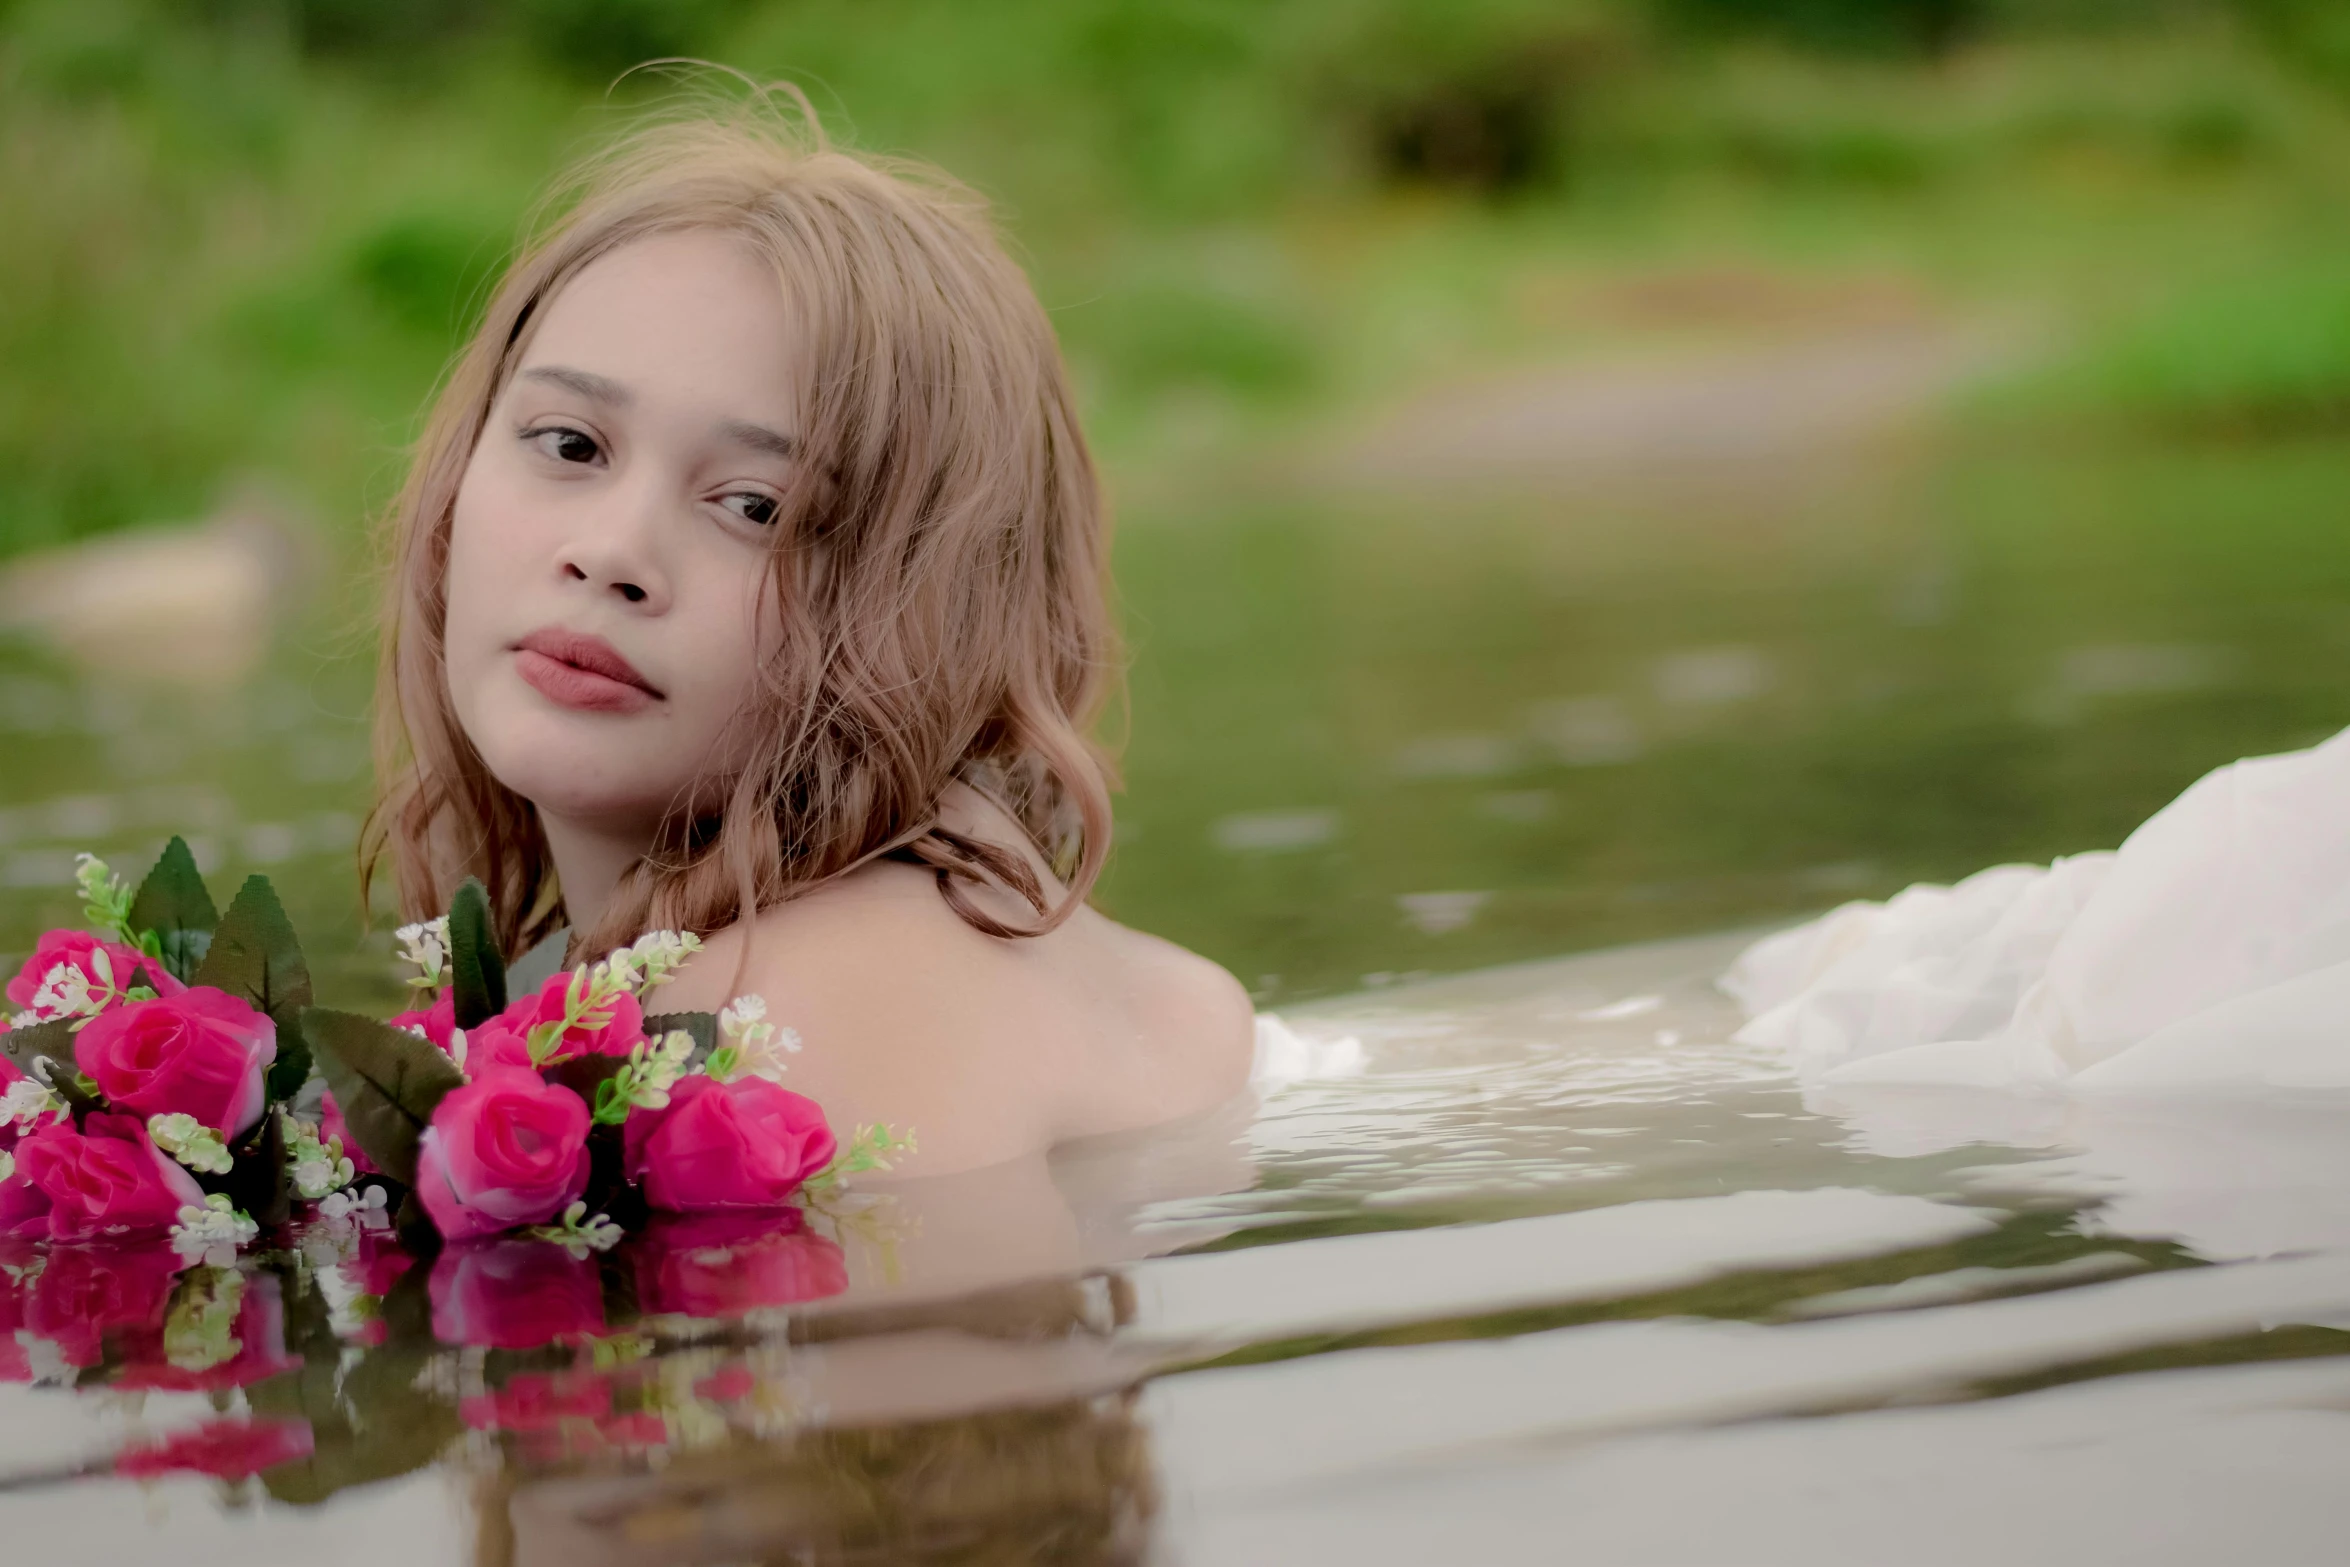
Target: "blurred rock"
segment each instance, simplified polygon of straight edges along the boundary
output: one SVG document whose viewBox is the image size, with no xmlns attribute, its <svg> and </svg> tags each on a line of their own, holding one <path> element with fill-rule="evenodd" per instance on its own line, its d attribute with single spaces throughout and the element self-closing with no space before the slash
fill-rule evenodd
<svg viewBox="0 0 2350 1567">
<path fill-rule="evenodd" d="M 291 504 L 260 488 L 239 490 L 213 515 L 197 523 L 136 529 L 33 554 L 0 567 L 0 630 L 39 637 L 94 672 L 206 689 L 235 685 L 254 670 L 267 652 L 272 633 L 315 574 L 316 548 L 309 527 Z"/>
</svg>

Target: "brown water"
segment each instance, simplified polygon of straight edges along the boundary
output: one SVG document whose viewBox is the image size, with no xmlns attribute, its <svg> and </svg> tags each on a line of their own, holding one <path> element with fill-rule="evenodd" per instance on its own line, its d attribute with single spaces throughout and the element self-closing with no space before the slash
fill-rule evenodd
<svg viewBox="0 0 2350 1567">
<path fill-rule="evenodd" d="M 116 1561 L 164 1543 L 180 1560 L 511 1561 L 1553 1561 L 1561 1538 L 1605 1562 L 2323 1560 L 2342 1524 L 2350 1269 L 2350 1115 L 2341 1107 L 2111 1109 L 2023 1134 L 1962 1105 L 1806 1105 L 1773 1065 L 1726 1041 L 1734 1017 L 1707 983 L 1735 943 L 1710 939 L 1493 971 L 1294 1012 L 1303 1070 L 1224 1118 L 1064 1152 L 1049 1171 L 879 1193 L 796 1234 L 700 1254 L 697 1297 L 639 1247 L 576 1265 L 556 1250 L 500 1276 L 426 1265 L 375 1303 L 354 1299 L 353 1239 L 319 1235 L 252 1275 L 237 1318 L 243 1390 L 172 1391 L 150 1340 L 117 1331 L 99 1364 L 0 1388 L 0 1449 L 13 1560 Z M 70 1479 L 65 1472 L 150 1435 L 244 1408 L 311 1423 L 317 1452 L 250 1481 Z M 726 1296 L 777 1302 L 718 1323 L 654 1310 Z M 80 1297 L 120 1312 L 123 1290 Z"/>
<path fill-rule="evenodd" d="M 9 1561 L 240 1561 L 1550 1562 L 2326 1561 L 2339 1550 L 2350 1427 L 2350 1110 L 2335 1106 L 1804 1098 L 1774 1062 L 1728 1042 L 1735 1017 L 1710 987 L 1738 938 L 1620 944 L 1744 925 L 1992 861 L 2103 846 L 2213 762 L 2307 739 L 2350 718 L 2350 537 L 2338 526 L 2350 455 L 2305 446 L 1942 454 L 1807 487 L 1469 506 L 1166 507 L 1129 524 L 1121 564 L 1138 646 L 1126 840 L 1109 894 L 1117 912 L 1230 962 L 1286 1022 L 1288 1075 L 1216 1118 L 965 1180 L 870 1190 L 794 1232 L 654 1237 L 598 1261 L 547 1251 L 394 1271 L 364 1234 L 322 1231 L 228 1279 L 0 1257 L 0 1522 Z M 0 651 L 0 947 L 71 914 L 70 850 L 87 845 L 132 866 L 182 830 L 219 879 L 266 868 L 285 889 L 330 1002 L 389 1001 L 382 937 L 359 938 L 346 856 L 362 799 L 362 679 L 299 628 L 262 676 L 225 692 L 89 674 L 33 647 Z M 108 1455 L 219 1418 L 307 1425 L 311 1452 L 248 1480 L 106 1477 Z"/>
</svg>

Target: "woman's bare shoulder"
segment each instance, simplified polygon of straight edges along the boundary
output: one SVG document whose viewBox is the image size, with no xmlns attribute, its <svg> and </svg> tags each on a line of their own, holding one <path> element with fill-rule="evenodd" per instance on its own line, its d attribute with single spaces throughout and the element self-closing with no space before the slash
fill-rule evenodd
<svg viewBox="0 0 2350 1567">
<path fill-rule="evenodd" d="M 713 936 L 662 999 L 663 1006 L 714 1010 L 736 993 L 760 994 L 774 1019 L 801 1034 L 792 1086 L 822 1102 L 836 1126 L 875 1121 L 916 1128 L 921 1172 L 942 1173 L 1033 1153 L 1067 1137 L 1149 1124 L 1217 1104 L 1245 1082 L 1252 1029 L 1246 996 L 1222 969 L 1173 945 L 1123 929 L 1087 909 L 1046 937 L 1006 940 L 977 932 L 946 904 L 930 871 L 883 863 Z"/>
<path fill-rule="evenodd" d="M 1097 1079 L 1097 1095 L 1081 1133 L 1121 1130 L 1200 1111 L 1224 1102 L 1246 1086 L 1254 1053 L 1254 1010 L 1244 987 L 1221 965 L 1168 941 L 1089 915 L 1118 959 L 1108 968 L 1125 990 L 1119 1004 L 1135 1045 Z"/>
</svg>

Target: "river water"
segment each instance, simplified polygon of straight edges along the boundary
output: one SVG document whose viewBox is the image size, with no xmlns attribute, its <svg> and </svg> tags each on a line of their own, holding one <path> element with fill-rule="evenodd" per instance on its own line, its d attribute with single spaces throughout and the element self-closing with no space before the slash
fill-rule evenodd
<svg viewBox="0 0 2350 1567">
<path fill-rule="evenodd" d="M 0 1517 L 9 1561 L 647 1562 L 2167 1562 L 2336 1560 L 2350 1507 L 2350 1107 L 2321 1101 L 2200 1103 L 1803 1094 L 1777 1061 L 1730 1041 L 1738 1017 L 1711 983 L 1752 930 L 1831 902 L 1999 860 L 2103 846 L 2211 763 L 2307 739 L 2350 718 L 2350 545 L 2337 524 L 2350 457 L 2315 447 L 1955 456 L 1795 500 L 1499 506 L 1451 517 L 1230 510 L 1130 527 L 1121 559 L 1139 651 L 1115 911 L 1232 964 L 1269 1014 L 1259 1089 L 1215 1116 L 959 1181 L 866 1188 L 795 1226 L 659 1232 L 599 1260 L 544 1247 L 407 1265 L 363 1225 L 322 1225 L 235 1273 L 10 1252 L 0 1263 Z M 224 690 L 89 674 L 33 647 L 0 650 L 0 947 L 71 915 L 70 851 L 87 845 L 135 869 L 168 831 L 189 833 L 216 882 L 262 869 L 285 889 L 329 1002 L 392 1000 L 381 932 L 360 935 L 347 854 L 363 799 L 363 677 L 328 633 L 297 628 L 255 678 Z"/>
</svg>

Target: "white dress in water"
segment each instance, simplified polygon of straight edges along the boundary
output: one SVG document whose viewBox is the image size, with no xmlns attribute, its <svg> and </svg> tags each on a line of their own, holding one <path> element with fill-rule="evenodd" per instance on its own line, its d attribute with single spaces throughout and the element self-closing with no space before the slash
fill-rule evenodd
<svg viewBox="0 0 2350 1567">
<path fill-rule="evenodd" d="M 1855 903 L 1746 950 L 1721 983 L 1751 1016 L 1739 1039 L 1780 1048 L 1805 1082 L 2134 1093 L 2350 1089 L 2350 730 L 2311 750 L 2236 762 L 2206 776 L 2112 851 L 2080 855 L 2047 866 L 1991 868 L 1950 887 L 1916 885 L 1885 903 Z"/>
</svg>

